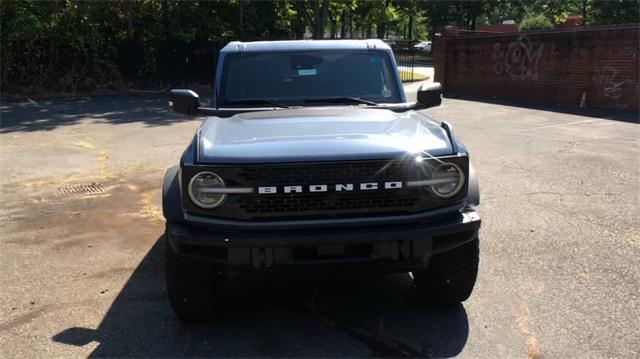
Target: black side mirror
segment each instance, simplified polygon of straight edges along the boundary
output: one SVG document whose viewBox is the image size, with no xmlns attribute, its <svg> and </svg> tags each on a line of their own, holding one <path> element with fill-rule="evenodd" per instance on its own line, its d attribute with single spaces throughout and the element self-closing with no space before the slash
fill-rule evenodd
<svg viewBox="0 0 640 359">
<path fill-rule="evenodd" d="M 185 89 L 175 89 L 170 91 L 170 106 L 173 112 L 188 115 L 198 115 L 198 108 L 200 107 L 199 96 L 198 94 L 191 90 Z"/>
<path fill-rule="evenodd" d="M 435 107 L 440 105 L 442 101 L 443 88 L 442 88 L 441 84 L 436 82 L 437 83 L 425 83 L 421 85 L 417 92 L 417 105 L 421 108 L 426 108 Z"/>
</svg>

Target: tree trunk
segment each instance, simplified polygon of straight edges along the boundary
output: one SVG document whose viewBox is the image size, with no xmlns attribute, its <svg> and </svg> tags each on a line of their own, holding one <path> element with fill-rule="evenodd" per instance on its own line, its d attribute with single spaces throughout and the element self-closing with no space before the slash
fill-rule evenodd
<svg viewBox="0 0 640 359">
<path fill-rule="evenodd" d="M 331 39 L 335 39 L 337 34 L 337 19 L 331 19 L 330 24 L 331 22 L 331 27 L 330 37 Z"/>
<path fill-rule="evenodd" d="M 384 39 L 386 31 L 386 23 L 380 23 L 376 25 L 376 32 L 377 38 L 382 39 Z"/>
<path fill-rule="evenodd" d="M 475 30 L 477 17 L 479 8 L 483 4 L 480 2 L 470 2 L 468 3 L 467 4 L 467 29 L 470 30 Z"/>
<path fill-rule="evenodd" d="M 413 14 L 409 16 L 409 20 L 407 26 L 407 34 L 406 39 L 411 40 L 413 40 L 413 23 L 414 19 Z"/>
<path fill-rule="evenodd" d="M 128 24 L 127 31 L 127 38 L 130 42 L 133 38 L 134 29 L 133 14 L 133 0 L 127 0 L 127 4 L 126 2 L 127 8 L 127 26 Z"/>
<path fill-rule="evenodd" d="M 240 0 L 239 3 L 239 35 L 241 40 L 244 40 L 244 1 Z"/>
<path fill-rule="evenodd" d="M 377 38 L 382 39 L 386 38 L 385 37 L 386 32 L 387 28 L 387 22 L 390 20 L 387 18 L 386 11 L 390 6 L 390 2 L 389 0 L 385 0 L 384 3 L 384 20 L 381 21 L 376 24 L 376 32 Z"/>
<path fill-rule="evenodd" d="M 352 15 L 353 17 L 352 11 L 350 8 L 348 11 L 348 28 L 349 38 L 353 38 L 353 32 Z"/>
<path fill-rule="evenodd" d="M 294 25 L 296 39 L 303 39 L 307 24 L 311 24 L 311 20 L 307 12 L 304 2 L 300 1 L 293 1 L 298 16 L 295 18 Z"/>
<path fill-rule="evenodd" d="M 329 0 L 324 0 L 322 4 L 321 17 L 321 26 L 320 30 L 321 32 L 321 36 L 324 37 L 324 27 L 328 18 L 328 16 Z"/>
<path fill-rule="evenodd" d="M 312 17 L 311 27 L 312 35 L 313 39 L 317 39 L 318 32 L 319 18 L 320 14 L 318 0 L 312 0 L 311 5 L 312 14 L 313 18 Z"/>
<path fill-rule="evenodd" d="M 314 0 L 313 4 L 314 15 L 313 38 L 316 39 L 322 39 L 324 36 L 324 30 L 327 17 L 328 8 L 329 0 L 322 0 L 321 4 L 318 3 L 318 0 Z"/>
<path fill-rule="evenodd" d="M 304 21 L 301 17 L 299 17 L 293 21 L 293 29 L 295 39 L 302 39 L 304 38 L 304 34 L 306 30 L 306 25 Z"/>
<path fill-rule="evenodd" d="M 163 0 L 161 9 L 162 15 L 162 19 L 164 35 L 166 41 L 169 37 L 171 32 L 170 25 L 168 10 L 168 2 L 167 0 Z"/>
<path fill-rule="evenodd" d="M 346 10 L 343 10 L 340 19 L 341 17 L 340 39 L 341 37 L 341 39 L 345 38 L 346 34 L 346 20 L 347 22 L 346 14 Z"/>
</svg>

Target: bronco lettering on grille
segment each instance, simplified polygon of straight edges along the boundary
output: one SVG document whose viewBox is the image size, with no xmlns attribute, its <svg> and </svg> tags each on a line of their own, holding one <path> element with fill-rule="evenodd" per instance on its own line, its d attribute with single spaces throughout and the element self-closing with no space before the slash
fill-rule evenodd
<svg viewBox="0 0 640 359">
<path fill-rule="evenodd" d="M 385 182 L 366 182 L 354 184 L 355 183 L 344 183 L 328 185 L 326 184 L 298 185 L 276 186 L 258 186 L 258 194 L 272 194 L 283 193 L 287 194 L 300 193 L 308 193 L 337 192 L 350 192 L 356 190 L 362 191 L 381 190 L 395 190 L 403 188 L 403 181 L 389 181 Z"/>
</svg>

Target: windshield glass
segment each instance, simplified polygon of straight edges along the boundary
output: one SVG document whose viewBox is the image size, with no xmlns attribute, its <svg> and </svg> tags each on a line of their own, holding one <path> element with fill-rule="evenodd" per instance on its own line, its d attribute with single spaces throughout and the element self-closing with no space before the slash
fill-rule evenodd
<svg viewBox="0 0 640 359">
<path fill-rule="evenodd" d="M 378 103 L 400 103 L 400 96 L 391 65 L 387 53 L 380 51 L 326 51 L 254 53 L 233 54 L 226 57 L 221 81 L 220 106 L 224 106 L 259 100 L 267 100 L 289 105 L 303 105 L 305 100 L 331 98 L 357 98 Z"/>
</svg>

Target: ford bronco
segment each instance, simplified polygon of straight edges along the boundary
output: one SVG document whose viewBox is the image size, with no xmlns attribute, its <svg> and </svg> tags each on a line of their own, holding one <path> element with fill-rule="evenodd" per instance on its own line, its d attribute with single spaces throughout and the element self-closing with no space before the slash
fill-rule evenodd
<svg viewBox="0 0 640 359">
<path fill-rule="evenodd" d="M 203 107 L 197 94 L 190 90 L 171 90 L 170 105 L 175 113 L 206 117 L 177 165 L 166 172 L 163 188 L 163 213 L 166 220 L 166 276 L 169 301 L 179 319 L 189 321 L 211 317 L 219 304 L 222 280 L 231 274 L 287 274 L 374 273 L 411 272 L 417 295 L 432 302 L 451 304 L 466 300 L 472 292 L 478 271 L 480 219 L 474 208 L 480 203 L 478 183 L 465 146 L 454 136 L 451 126 L 416 111 L 441 104 L 442 88 L 438 83 L 420 85 L 416 102 L 407 102 L 391 48 L 380 40 L 322 40 L 314 41 L 230 42 L 220 52 L 211 107 Z"/>
</svg>

